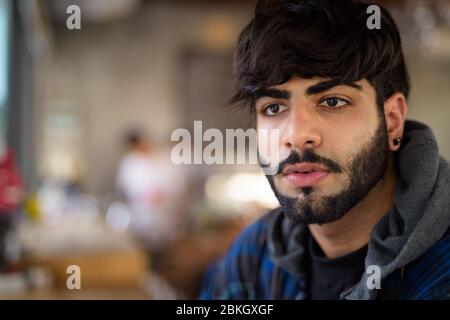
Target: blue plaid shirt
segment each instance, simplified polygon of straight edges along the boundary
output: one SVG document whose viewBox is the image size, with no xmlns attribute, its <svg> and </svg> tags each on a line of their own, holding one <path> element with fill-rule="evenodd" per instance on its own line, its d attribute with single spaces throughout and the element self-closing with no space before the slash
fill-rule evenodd
<svg viewBox="0 0 450 320">
<path fill-rule="evenodd" d="M 308 299 L 307 280 L 307 275 L 301 276 L 292 274 L 272 262 L 268 249 L 266 232 L 268 220 L 267 215 L 245 229 L 234 242 L 224 258 L 217 263 L 213 264 L 205 276 L 202 290 L 200 294 L 200 299 L 210 300 L 215 299 L 296 299 L 300 300 Z M 390 274 L 387 278 L 383 280 L 377 296 L 378 299 L 450 299 L 450 230 L 445 235 L 421 256 L 406 266 Z"/>
</svg>

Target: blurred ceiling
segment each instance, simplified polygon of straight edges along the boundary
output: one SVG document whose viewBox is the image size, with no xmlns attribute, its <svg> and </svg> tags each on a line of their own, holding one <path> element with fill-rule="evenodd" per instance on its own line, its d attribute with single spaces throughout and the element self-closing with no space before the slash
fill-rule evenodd
<svg viewBox="0 0 450 320">
<path fill-rule="evenodd" d="M 71 5 L 78 5 L 82 10 L 82 16 L 83 22 L 92 23 L 104 22 L 128 16 L 137 10 L 143 3 L 139 0 L 49 0 L 42 3 L 47 6 L 48 6 L 49 12 L 53 21 L 60 23 L 64 23 L 67 17 L 67 8 Z"/>
<path fill-rule="evenodd" d="M 233 4 L 242 4 L 247 6 L 255 4 L 258 0 L 40 0 L 42 5 L 46 6 L 54 22 L 63 23 L 67 17 L 66 8 L 74 3 L 82 8 L 83 20 L 87 22 L 99 23 L 125 17 L 130 15 L 144 5 L 156 2 L 173 3 L 177 3 L 185 5 L 190 5 Z M 435 8 L 440 10 L 443 7 L 448 7 L 450 0 L 374 0 L 376 1 L 362 0 L 368 2 L 374 2 L 390 6 L 420 5 Z"/>
</svg>

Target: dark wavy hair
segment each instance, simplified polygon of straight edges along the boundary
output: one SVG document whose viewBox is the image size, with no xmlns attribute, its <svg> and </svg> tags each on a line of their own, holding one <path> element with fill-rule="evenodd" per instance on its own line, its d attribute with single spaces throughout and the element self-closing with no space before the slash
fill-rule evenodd
<svg viewBox="0 0 450 320">
<path fill-rule="evenodd" d="M 381 29 L 369 29 L 366 22 L 370 15 L 367 13 L 368 3 L 350 0 L 260 0 L 257 4 L 254 17 L 242 32 L 239 38 L 234 60 L 234 67 L 236 91 L 231 101 L 234 104 L 250 105 L 254 110 L 255 94 L 260 89 L 284 83 L 294 76 L 303 78 L 320 77 L 329 78 L 348 83 L 366 79 L 375 89 L 377 96 L 377 105 L 382 108 L 384 101 L 397 91 L 408 97 L 410 88 L 408 74 L 403 55 L 400 35 L 394 20 L 386 9 L 380 6 L 381 12 Z"/>
</svg>

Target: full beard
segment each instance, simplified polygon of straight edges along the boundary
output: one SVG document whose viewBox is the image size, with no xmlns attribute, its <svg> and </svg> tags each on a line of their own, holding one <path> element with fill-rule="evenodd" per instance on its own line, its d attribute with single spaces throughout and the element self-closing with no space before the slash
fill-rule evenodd
<svg viewBox="0 0 450 320">
<path fill-rule="evenodd" d="M 387 129 L 384 119 L 380 119 L 380 124 L 374 136 L 364 148 L 352 159 L 348 168 L 350 182 L 347 188 L 339 193 L 331 196 L 325 196 L 318 199 L 314 199 L 314 187 L 302 188 L 298 191 L 302 193 L 300 198 L 289 197 L 279 193 L 274 182 L 274 176 L 270 175 L 266 176 L 279 202 L 288 218 L 297 223 L 312 224 L 324 224 L 333 222 L 340 219 L 363 199 L 378 182 L 383 176 L 386 170 L 388 155 Z M 315 162 L 327 165 L 331 172 L 341 172 L 341 167 L 333 161 L 316 155 L 313 150 L 307 149 L 300 155 L 295 155 L 292 159 L 291 153 L 289 164 L 304 162 Z M 280 172 L 286 164 L 282 162 L 279 167 Z M 297 161 L 292 161 L 293 158 L 299 159 Z"/>
</svg>

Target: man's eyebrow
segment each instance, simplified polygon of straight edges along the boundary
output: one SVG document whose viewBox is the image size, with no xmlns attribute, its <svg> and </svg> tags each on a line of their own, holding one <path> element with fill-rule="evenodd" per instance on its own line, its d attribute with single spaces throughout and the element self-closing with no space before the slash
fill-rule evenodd
<svg viewBox="0 0 450 320">
<path fill-rule="evenodd" d="M 362 86 L 357 84 L 353 82 L 344 82 L 339 80 L 333 79 L 332 80 L 328 80 L 320 82 L 307 88 L 306 93 L 307 97 L 308 96 L 324 92 L 325 91 L 329 90 L 334 87 L 343 85 L 352 87 L 358 90 L 362 91 Z"/>
<path fill-rule="evenodd" d="M 279 99 L 289 100 L 290 96 L 291 96 L 290 92 L 285 90 L 271 89 L 260 89 L 253 93 L 253 100 L 256 101 L 261 98 L 265 97 L 269 97 Z"/>
</svg>

